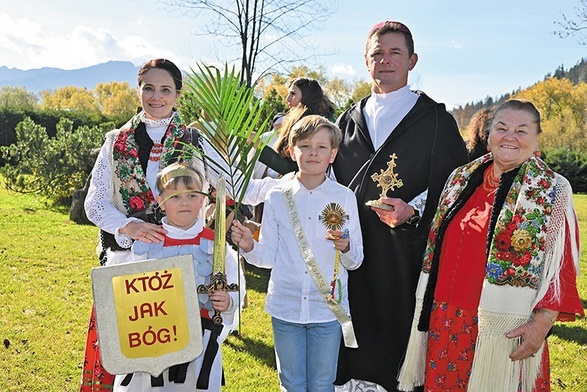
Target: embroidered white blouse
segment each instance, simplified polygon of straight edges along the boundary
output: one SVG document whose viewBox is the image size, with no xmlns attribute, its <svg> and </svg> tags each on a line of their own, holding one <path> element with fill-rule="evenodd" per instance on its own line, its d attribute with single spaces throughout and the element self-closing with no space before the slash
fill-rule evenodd
<svg viewBox="0 0 587 392">
<path fill-rule="evenodd" d="M 309 190 L 302 185 L 296 178 L 291 178 L 269 191 L 265 204 L 261 227 L 260 242 L 255 243 L 251 251 L 243 254 L 247 262 L 262 268 L 272 268 L 266 300 L 265 310 L 272 316 L 288 322 L 305 323 L 334 321 L 336 318 L 325 304 L 307 269 L 296 240 L 282 193 L 282 186 L 291 186 L 303 229 L 309 245 L 326 282 L 330 282 L 333 277 L 335 261 L 335 250 L 331 241 L 325 239 L 327 228 L 319 221 L 319 215 L 329 203 L 336 202 L 350 215 L 345 227 L 349 230 L 350 250 L 345 254 L 341 253 L 339 271 L 343 294 L 341 304 L 348 314 L 349 310 L 347 291 L 348 270 L 354 270 L 361 265 L 363 258 L 363 246 L 356 197 L 349 189 L 327 178 L 319 187 Z"/>
</svg>

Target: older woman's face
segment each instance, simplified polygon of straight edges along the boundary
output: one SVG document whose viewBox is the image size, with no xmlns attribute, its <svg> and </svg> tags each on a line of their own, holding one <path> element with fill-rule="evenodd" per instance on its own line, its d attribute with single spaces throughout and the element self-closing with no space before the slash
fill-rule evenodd
<svg viewBox="0 0 587 392">
<path fill-rule="evenodd" d="M 287 103 L 289 108 L 295 107 L 296 106 L 301 102 L 302 98 L 302 93 L 300 89 L 300 88 L 292 84 L 289 89 L 288 96 L 287 94 L 286 101 Z"/>
<path fill-rule="evenodd" d="M 141 84 L 139 87 L 139 97 L 143 108 L 150 119 L 161 119 L 169 117 L 173 108 L 176 104 L 180 96 L 180 92 L 176 91 L 173 78 L 167 70 L 156 68 L 152 68 L 145 73 Z"/>
<path fill-rule="evenodd" d="M 488 142 L 494 157 L 494 165 L 503 173 L 519 166 L 533 155 L 534 151 L 538 150 L 538 125 L 536 124 L 532 115 L 525 111 L 510 109 L 506 109 L 498 112 L 495 116 L 490 130 Z"/>
</svg>

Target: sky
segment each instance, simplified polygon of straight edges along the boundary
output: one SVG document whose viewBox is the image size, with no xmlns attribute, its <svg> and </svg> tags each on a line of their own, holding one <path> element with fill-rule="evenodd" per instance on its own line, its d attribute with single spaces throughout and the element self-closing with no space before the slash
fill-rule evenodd
<svg viewBox="0 0 587 392">
<path fill-rule="evenodd" d="M 407 81 L 412 88 L 422 90 L 435 100 L 452 107 L 493 97 L 531 86 L 562 65 L 568 69 L 587 56 L 587 47 L 573 37 L 563 39 L 554 34 L 561 28 L 554 23 L 565 15 L 576 19 L 581 0 L 496 0 L 480 2 L 467 0 L 409 0 L 340 0 L 336 10 L 319 30 L 311 32 L 308 38 L 316 45 L 321 54 L 313 64 L 323 66 L 328 76 L 345 78 L 351 81 L 369 78 L 364 59 L 365 39 L 371 27 L 381 20 L 397 20 L 407 25 L 412 32 L 419 60 Z M 2 0 L 0 10 L 0 66 L 27 70 L 48 67 L 77 69 L 113 60 L 130 61 L 138 66 L 150 58 L 167 57 L 185 70 L 194 66 L 196 61 L 215 62 L 218 43 L 209 38 L 196 35 L 206 19 L 185 15 L 182 11 L 171 10 L 158 0 Z"/>
</svg>

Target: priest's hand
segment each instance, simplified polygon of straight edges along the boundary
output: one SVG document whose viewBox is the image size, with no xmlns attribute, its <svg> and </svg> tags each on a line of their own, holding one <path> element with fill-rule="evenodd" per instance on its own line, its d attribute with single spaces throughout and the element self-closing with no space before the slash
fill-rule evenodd
<svg viewBox="0 0 587 392">
<path fill-rule="evenodd" d="M 393 207 L 391 210 L 383 209 L 372 206 L 372 210 L 378 215 L 381 221 L 388 226 L 394 228 L 404 223 L 412 216 L 413 212 L 412 206 L 408 204 L 401 199 L 395 198 L 384 197 L 379 200 L 381 202 L 388 205 Z"/>
</svg>

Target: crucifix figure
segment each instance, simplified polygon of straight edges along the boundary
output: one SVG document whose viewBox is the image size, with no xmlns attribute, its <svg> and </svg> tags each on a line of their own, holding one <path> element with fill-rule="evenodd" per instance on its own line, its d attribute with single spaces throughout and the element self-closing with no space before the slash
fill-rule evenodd
<svg viewBox="0 0 587 392">
<path fill-rule="evenodd" d="M 394 169 L 396 165 L 395 161 L 398 156 L 394 153 L 390 156 L 391 160 L 387 164 L 387 168 L 385 171 L 381 168 L 380 173 L 374 173 L 371 177 L 378 187 L 382 188 L 380 195 L 380 200 L 385 197 L 387 197 L 387 193 L 390 189 L 392 191 L 403 186 L 403 180 L 398 178 L 398 174 L 394 173 Z M 393 206 L 388 205 L 376 200 L 371 200 L 366 203 L 366 205 L 386 209 L 393 209 Z"/>
</svg>

